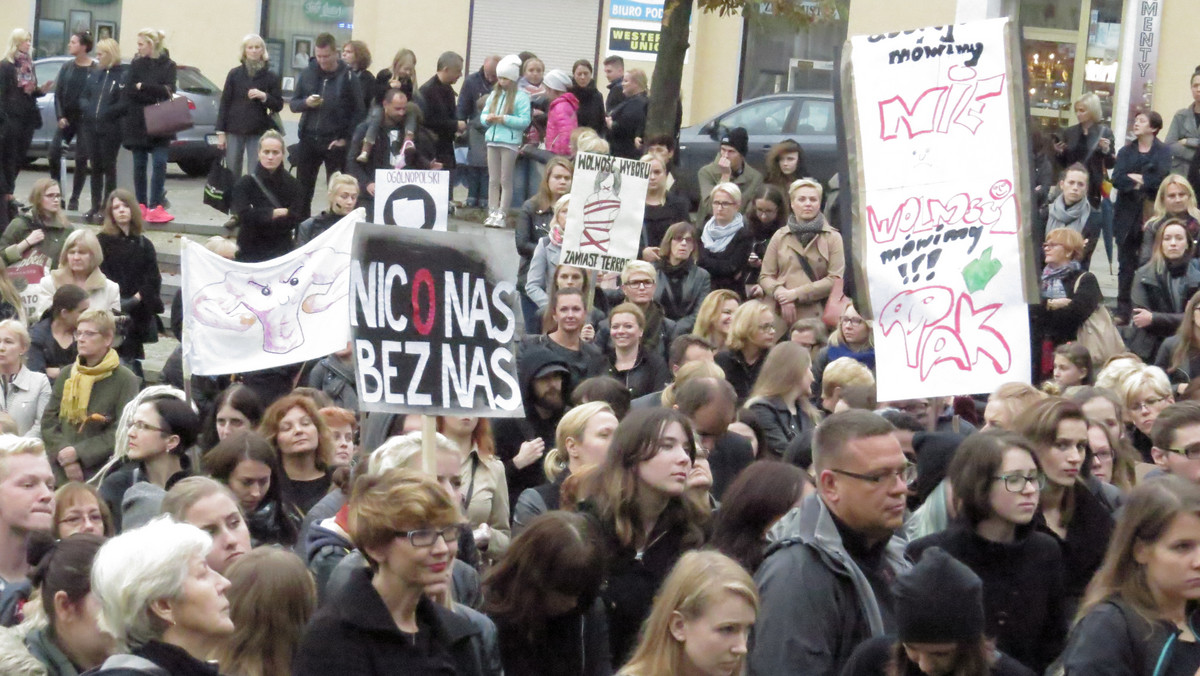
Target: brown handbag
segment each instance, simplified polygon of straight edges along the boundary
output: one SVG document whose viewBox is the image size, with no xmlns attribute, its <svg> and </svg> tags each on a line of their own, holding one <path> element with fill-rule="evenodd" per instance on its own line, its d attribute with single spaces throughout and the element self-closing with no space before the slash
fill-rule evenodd
<svg viewBox="0 0 1200 676">
<path fill-rule="evenodd" d="M 194 126 L 193 120 L 188 99 L 180 96 L 175 98 L 148 106 L 144 110 L 144 116 L 147 135 L 153 137 L 169 136 Z"/>
</svg>

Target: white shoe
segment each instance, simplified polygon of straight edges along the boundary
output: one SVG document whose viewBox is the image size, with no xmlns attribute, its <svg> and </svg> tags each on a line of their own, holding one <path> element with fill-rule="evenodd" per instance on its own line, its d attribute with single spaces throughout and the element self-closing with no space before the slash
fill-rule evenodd
<svg viewBox="0 0 1200 676">
<path fill-rule="evenodd" d="M 486 227 L 501 228 L 506 227 L 506 216 L 504 210 L 497 210 L 491 214 L 485 222 Z"/>
</svg>

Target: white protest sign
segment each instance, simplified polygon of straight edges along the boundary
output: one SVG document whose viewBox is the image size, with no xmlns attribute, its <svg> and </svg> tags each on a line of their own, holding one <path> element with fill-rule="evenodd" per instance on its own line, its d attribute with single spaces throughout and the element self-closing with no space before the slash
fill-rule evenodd
<svg viewBox="0 0 1200 676">
<path fill-rule="evenodd" d="M 856 253 L 873 313 L 879 401 L 990 392 L 1002 383 L 1029 380 L 1031 356 L 1022 239 L 1029 227 L 1021 222 L 1028 178 L 1022 177 L 1016 149 L 1024 145 L 1023 112 L 1013 104 L 1022 81 L 1009 48 L 1011 26 L 1005 18 L 884 35 L 857 36 L 848 40 L 849 77 L 844 77 L 858 163 L 853 172 Z"/>
<path fill-rule="evenodd" d="M 650 163 L 581 152 L 577 155 L 572 184 L 571 199 L 564 233 L 560 263 L 581 268 L 610 272 L 620 272 L 627 262 L 638 257 L 650 168 Z"/>
<path fill-rule="evenodd" d="M 450 186 L 450 176 L 447 170 L 399 170 L 377 169 L 375 175 L 375 192 L 373 222 L 378 224 L 397 225 L 404 227 L 447 231 Z"/>
</svg>

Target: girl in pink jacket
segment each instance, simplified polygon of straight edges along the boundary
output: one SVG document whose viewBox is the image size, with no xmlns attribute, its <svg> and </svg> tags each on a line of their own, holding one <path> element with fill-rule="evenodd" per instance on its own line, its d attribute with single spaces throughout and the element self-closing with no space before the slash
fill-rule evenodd
<svg viewBox="0 0 1200 676">
<path fill-rule="evenodd" d="M 564 71 L 556 69 L 545 75 L 543 83 L 547 90 L 547 96 L 552 98 L 548 110 L 545 143 L 546 149 L 556 154 L 566 156 L 570 156 L 570 134 L 578 125 L 576 114 L 580 105 L 578 99 L 566 90 L 570 88 L 571 76 Z"/>
</svg>

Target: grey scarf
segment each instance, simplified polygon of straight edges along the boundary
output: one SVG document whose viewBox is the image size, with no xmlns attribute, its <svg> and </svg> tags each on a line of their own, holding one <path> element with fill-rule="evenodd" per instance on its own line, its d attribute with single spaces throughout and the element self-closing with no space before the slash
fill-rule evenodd
<svg viewBox="0 0 1200 676">
<path fill-rule="evenodd" d="M 807 246 L 816 236 L 822 232 L 826 223 L 824 216 L 818 212 L 817 216 L 809 221 L 801 221 L 794 214 L 790 216 L 787 225 L 790 232 L 800 241 L 803 246 Z"/>
<path fill-rule="evenodd" d="M 1061 195 L 1050 204 L 1046 232 L 1061 228 L 1069 228 L 1077 232 L 1081 233 L 1091 213 L 1091 206 L 1086 196 L 1070 207 L 1066 206 L 1064 199 Z"/>
</svg>

